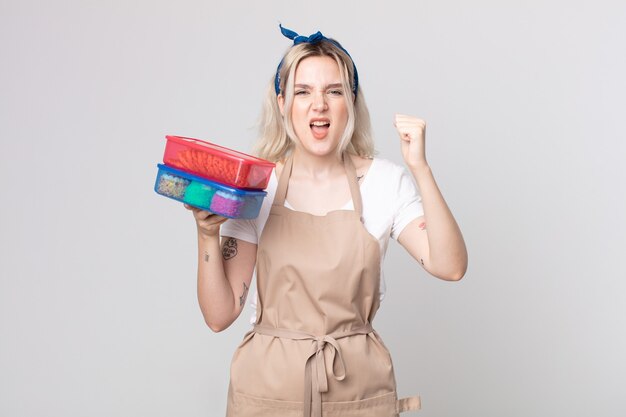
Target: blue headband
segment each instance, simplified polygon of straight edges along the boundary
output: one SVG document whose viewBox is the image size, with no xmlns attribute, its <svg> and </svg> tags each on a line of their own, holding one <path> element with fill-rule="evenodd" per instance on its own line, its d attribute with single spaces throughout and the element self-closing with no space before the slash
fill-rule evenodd
<svg viewBox="0 0 626 417">
<path fill-rule="evenodd" d="M 280 23 L 279 25 L 282 34 L 289 39 L 294 40 L 294 46 L 303 43 L 315 44 L 323 41 L 327 41 L 333 44 L 342 50 L 352 60 L 350 54 L 337 42 L 331 39 L 327 38 L 319 31 L 313 34 L 308 37 L 299 35 L 295 32 L 285 28 Z M 276 95 L 280 95 L 280 71 L 283 62 L 281 61 L 277 68 L 274 83 Z M 354 82 L 353 91 L 356 97 L 358 89 L 358 75 L 356 67 L 353 61 Z"/>
</svg>

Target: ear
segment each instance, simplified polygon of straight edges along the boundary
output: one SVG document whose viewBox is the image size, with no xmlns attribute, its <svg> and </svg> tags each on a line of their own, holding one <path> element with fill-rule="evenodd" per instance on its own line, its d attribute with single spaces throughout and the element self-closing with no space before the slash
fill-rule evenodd
<svg viewBox="0 0 626 417">
<path fill-rule="evenodd" d="M 284 97 L 281 92 L 277 97 L 277 102 L 281 115 L 284 116 Z"/>
</svg>

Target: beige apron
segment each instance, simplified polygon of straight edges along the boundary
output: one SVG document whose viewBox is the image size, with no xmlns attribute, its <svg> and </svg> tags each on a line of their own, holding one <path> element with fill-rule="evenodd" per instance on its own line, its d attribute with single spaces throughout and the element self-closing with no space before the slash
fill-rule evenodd
<svg viewBox="0 0 626 417">
<path fill-rule="evenodd" d="M 334 417 L 339 416 L 362 417 L 397 417 L 399 412 L 420 409 L 419 396 L 397 400 L 394 372 L 390 354 L 371 325 L 379 305 L 380 257 L 379 243 L 362 224 L 362 201 L 354 167 L 348 154 L 344 154 L 343 158 L 355 210 L 336 210 L 321 216 L 290 210 L 284 204 L 293 163 L 293 157 L 288 158 L 279 180 L 276 196 L 258 245 L 257 268 L 257 324 L 245 337 L 233 356 L 227 410 L 227 417 Z"/>
</svg>

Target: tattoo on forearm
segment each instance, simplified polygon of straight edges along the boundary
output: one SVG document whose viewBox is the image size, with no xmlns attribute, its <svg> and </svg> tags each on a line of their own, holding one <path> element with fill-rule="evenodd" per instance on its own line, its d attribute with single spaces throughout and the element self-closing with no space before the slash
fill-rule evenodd
<svg viewBox="0 0 626 417">
<path fill-rule="evenodd" d="M 240 303 L 240 307 L 244 305 L 247 295 L 249 287 L 247 286 L 245 282 L 243 284 L 243 292 L 241 296 L 239 297 Z"/>
<path fill-rule="evenodd" d="M 425 230 L 426 228 L 426 222 L 422 221 L 424 222 L 421 222 L 418 226 L 421 230 Z"/>
<path fill-rule="evenodd" d="M 222 250 L 222 255 L 224 259 L 224 260 L 228 260 L 236 256 L 237 254 L 237 240 L 233 238 L 228 238 L 224 243 Z"/>
<path fill-rule="evenodd" d="M 422 258 L 420 258 L 420 263 L 421 261 L 422 266 L 424 266 L 424 262 Z"/>
<path fill-rule="evenodd" d="M 208 262 L 210 257 L 209 258 L 209 254 L 206 250 L 204 254 L 204 261 L 207 262 Z"/>
</svg>

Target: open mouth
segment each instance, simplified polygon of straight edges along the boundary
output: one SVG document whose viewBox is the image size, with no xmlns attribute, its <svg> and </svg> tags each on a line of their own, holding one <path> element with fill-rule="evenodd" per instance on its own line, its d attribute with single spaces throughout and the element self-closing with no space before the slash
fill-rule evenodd
<svg viewBox="0 0 626 417">
<path fill-rule="evenodd" d="M 328 130 L 330 126 L 330 122 L 327 120 L 315 120 L 310 123 L 310 127 L 314 137 L 318 139 L 322 139 L 323 138 L 328 134 Z"/>
</svg>

